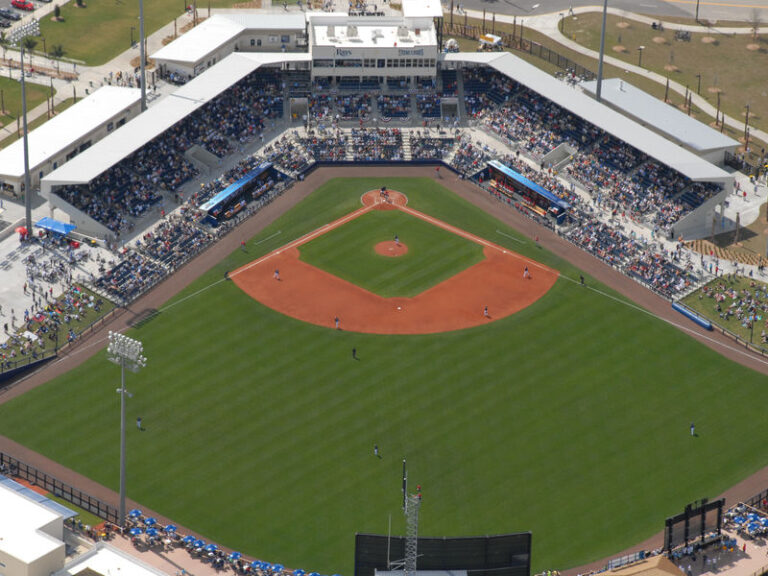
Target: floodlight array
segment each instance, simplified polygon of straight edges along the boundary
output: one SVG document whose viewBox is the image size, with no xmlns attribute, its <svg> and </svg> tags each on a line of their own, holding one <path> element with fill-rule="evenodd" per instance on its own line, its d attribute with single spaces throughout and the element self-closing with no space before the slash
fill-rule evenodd
<svg viewBox="0 0 768 576">
<path fill-rule="evenodd" d="M 143 355 L 143 344 L 139 341 L 117 332 L 109 331 L 109 344 L 107 349 L 109 360 L 114 363 L 125 367 L 134 372 L 146 366 L 146 359 Z"/>
</svg>

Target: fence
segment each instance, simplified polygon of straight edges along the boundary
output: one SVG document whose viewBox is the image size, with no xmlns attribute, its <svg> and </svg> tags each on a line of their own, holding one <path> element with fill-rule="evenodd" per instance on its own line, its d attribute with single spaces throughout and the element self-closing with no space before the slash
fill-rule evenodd
<svg viewBox="0 0 768 576">
<path fill-rule="evenodd" d="M 512 34 L 496 31 L 495 34 L 501 37 L 504 46 L 520 52 L 524 52 L 544 60 L 564 70 L 572 71 L 578 76 L 591 80 L 595 78 L 595 73 L 581 65 L 557 52 L 537 42 L 525 39 Z M 457 36 L 477 40 L 489 30 L 480 26 L 464 24 L 443 22 L 443 34 Z"/>
<path fill-rule="evenodd" d="M 43 472 L 38 469 L 0 451 L 0 470 L 6 471 L 11 475 L 27 481 L 32 484 L 45 490 L 57 497 L 114 524 L 119 524 L 119 513 L 118 509 L 71 486 Z"/>
</svg>

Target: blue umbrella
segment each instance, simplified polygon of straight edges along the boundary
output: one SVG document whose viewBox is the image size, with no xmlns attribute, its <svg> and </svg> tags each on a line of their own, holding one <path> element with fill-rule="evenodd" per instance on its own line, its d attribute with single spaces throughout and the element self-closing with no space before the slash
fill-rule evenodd
<svg viewBox="0 0 768 576">
<path fill-rule="evenodd" d="M 320 574 L 316 572 L 312 572 L 308 575 L 311 576 L 320 576 Z"/>
<path fill-rule="evenodd" d="M 142 515 L 142 511 L 138 509 L 133 509 L 129 512 L 129 516 L 132 518 L 137 518 L 141 516 Z"/>
<path fill-rule="evenodd" d="M 135 527 L 130 529 L 129 534 L 132 536 L 138 536 L 142 534 L 143 532 L 142 528 L 138 527 Z"/>
<path fill-rule="evenodd" d="M 255 570 L 256 570 L 260 569 L 261 565 L 261 562 L 259 561 L 253 561 L 251 564 L 251 568 Z"/>
<path fill-rule="evenodd" d="M 760 522 L 762 525 L 763 526 L 768 526 L 768 518 L 762 518 L 760 521 Z"/>
<path fill-rule="evenodd" d="M 150 518 L 146 518 L 144 521 L 144 524 L 148 526 L 154 526 L 157 522 L 157 520 L 155 518 L 151 517 Z"/>
<path fill-rule="evenodd" d="M 191 535 L 186 535 L 182 540 L 183 543 L 187 544 L 194 543 L 196 539 L 195 536 Z"/>
<path fill-rule="evenodd" d="M 164 531 L 168 533 L 175 533 L 177 530 L 177 526 L 176 526 L 172 524 L 168 524 L 170 525 L 165 526 Z"/>
<path fill-rule="evenodd" d="M 747 516 L 748 519 L 753 522 L 759 520 L 759 515 L 755 513 L 749 513 Z"/>
<path fill-rule="evenodd" d="M 296 576 L 304 576 L 305 574 L 305 570 L 301 569 L 296 569 L 298 570 L 294 570 L 293 575 Z"/>
<path fill-rule="evenodd" d="M 159 533 L 157 529 L 151 527 L 146 530 L 146 534 L 151 537 L 155 537 L 158 536 Z"/>
<path fill-rule="evenodd" d="M 211 543 L 206 546 L 205 549 L 206 552 L 215 552 L 218 548 L 219 547 L 215 544 Z"/>
<path fill-rule="evenodd" d="M 200 539 L 196 540 L 195 539 L 194 546 L 196 548 L 201 548 L 205 546 L 205 541 Z"/>
<path fill-rule="evenodd" d="M 746 523 L 746 518 L 742 516 L 737 516 L 733 518 L 733 521 L 738 524 L 743 524 L 745 521 Z"/>
<path fill-rule="evenodd" d="M 241 559 L 242 555 L 240 552 L 236 552 L 236 551 L 229 554 L 229 559 L 233 561 L 235 561 Z"/>
<path fill-rule="evenodd" d="M 271 567 L 272 572 L 277 573 L 282 572 L 282 571 L 284 568 L 284 566 L 280 564 L 273 564 Z"/>
</svg>

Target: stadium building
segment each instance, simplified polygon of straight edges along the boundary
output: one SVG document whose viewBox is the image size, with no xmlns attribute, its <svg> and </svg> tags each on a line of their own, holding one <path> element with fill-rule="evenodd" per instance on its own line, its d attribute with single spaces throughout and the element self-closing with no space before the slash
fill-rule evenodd
<svg viewBox="0 0 768 576">
<path fill-rule="evenodd" d="M 402 16 L 351 16 L 335 13 L 311 12 L 270 17 L 232 16 L 214 17 L 153 55 L 163 73 L 187 75 L 191 80 L 131 122 L 42 179 L 41 191 L 52 207 L 64 210 L 81 232 L 105 239 L 113 238 L 149 210 L 199 175 L 214 174 L 225 159 L 272 128 L 273 132 L 307 130 L 338 122 L 340 143 L 331 153 L 318 151 L 317 137 L 295 137 L 296 153 L 304 159 L 282 168 L 287 178 L 298 178 L 316 162 L 416 161 L 411 145 L 421 127 L 430 122 L 494 134 L 507 151 L 524 150 L 529 143 L 512 139 L 500 127 L 487 123 L 487 109 L 516 105 L 520 123 L 538 116 L 537 108 L 547 108 L 575 126 L 550 137 L 545 148 L 528 155 L 541 166 L 564 176 L 579 158 L 593 154 L 608 158 L 616 146 L 626 146 L 638 163 L 604 167 L 634 181 L 636 189 L 658 190 L 657 182 L 674 181 L 672 216 L 648 221 L 648 228 L 663 224 L 665 233 L 690 238 L 707 234 L 713 220 L 724 221 L 724 200 L 733 187 L 735 178 L 716 164 L 731 144 L 717 141 L 715 152 L 703 145 L 684 145 L 671 134 L 654 131 L 633 118 L 595 100 L 586 93 L 555 78 L 508 52 L 440 53 L 440 5 L 405 1 Z M 520 198 L 545 216 L 551 208 L 560 223 L 567 207 L 489 162 L 500 158 L 484 158 L 467 177 L 491 178 L 495 190 L 511 199 Z M 433 162 L 447 163 L 459 151 L 458 140 L 448 133 L 440 137 L 445 149 Z M 116 213 L 96 200 L 117 186 L 121 187 L 117 201 L 128 216 Z M 385 144 L 355 130 L 386 127 L 399 128 Z M 653 212 L 651 196 L 634 202 Z M 591 194 L 600 195 L 599 186 L 581 182 Z M 375 154 L 362 155 L 360 142 L 367 142 Z M 258 112 L 245 108 L 233 115 L 233 111 L 253 101 Z M 483 107 L 470 106 L 469 101 L 483 101 Z"/>
</svg>

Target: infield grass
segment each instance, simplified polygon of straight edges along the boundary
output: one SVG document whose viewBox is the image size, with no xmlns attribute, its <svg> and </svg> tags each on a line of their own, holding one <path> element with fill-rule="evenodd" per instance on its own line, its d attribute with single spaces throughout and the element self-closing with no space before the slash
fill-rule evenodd
<svg viewBox="0 0 768 576">
<path fill-rule="evenodd" d="M 373 210 L 299 247 L 302 260 L 383 297 L 412 297 L 483 260 L 483 251 L 480 245 L 398 210 L 383 211 Z M 375 247 L 379 242 L 392 241 L 396 235 L 401 243 L 408 247 L 408 253 L 395 258 L 375 253 Z"/>
<path fill-rule="evenodd" d="M 247 254 L 239 249 L 163 307 L 160 314 L 129 334 L 143 341 L 149 366 L 128 378 L 130 419 L 142 416 L 146 431 L 128 430 L 128 496 L 217 542 L 289 567 L 352 576 L 355 532 L 386 533 L 390 516 L 394 535 L 404 533 L 400 488 L 401 459 L 407 457 L 410 481 L 423 487 L 419 534 L 426 536 L 480 535 L 530 530 L 533 534 L 533 571 L 573 566 L 616 553 L 662 530 L 665 519 L 700 497 L 713 497 L 766 464 L 768 421 L 749 408 L 768 403 L 766 377 L 732 363 L 587 278 L 587 288 L 578 285 L 578 271 L 428 179 L 385 179 L 332 180 L 249 242 Z M 562 276 L 544 298 L 516 314 L 477 328 L 437 335 L 405 336 L 363 335 L 306 324 L 267 309 L 221 278 L 223 274 L 359 207 L 360 193 L 385 185 L 405 193 L 414 208 L 558 269 Z M 119 481 L 119 369 L 100 354 L 66 375 L 0 406 L 0 432 L 117 490 Z M 361 361 L 351 360 L 350 348 L 356 347 Z M 694 421 L 699 437 L 688 434 Z M 383 458 L 372 455 L 375 442 Z"/>
</svg>

